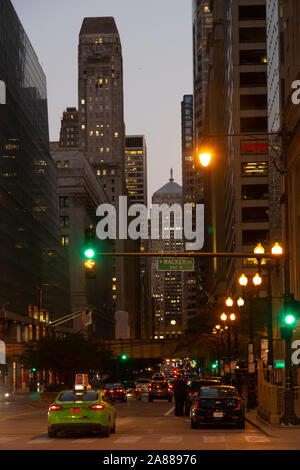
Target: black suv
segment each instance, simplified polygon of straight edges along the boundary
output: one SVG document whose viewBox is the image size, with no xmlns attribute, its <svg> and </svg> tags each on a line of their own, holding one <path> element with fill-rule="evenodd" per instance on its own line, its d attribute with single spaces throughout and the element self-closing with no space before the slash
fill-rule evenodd
<svg viewBox="0 0 300 470">
<path fill-rule="evenodd" d="M 156 381 L 152 381 L 148 388 L 148 401 L 151 402 L 155 399 L 166 399 L 169 401 L 167 402 L 172 402 L 172 394 L 171 389 L 167 381 L 160 382 Z"/>
</svg>

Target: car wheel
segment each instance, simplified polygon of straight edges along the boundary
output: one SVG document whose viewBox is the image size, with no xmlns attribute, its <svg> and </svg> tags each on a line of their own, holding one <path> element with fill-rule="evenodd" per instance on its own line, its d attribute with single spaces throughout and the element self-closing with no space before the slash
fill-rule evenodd
<svg viewBox="0 0 300 470">
<path fill-rule="evenodd" d="M 105 428 L 104 429 L 101 434 L 104 437 L 109 437 L 110 435 L 110 422 L 109 420 L 108 426 Z"/>
<path fill-rule="evenodd" d="M 50 429 L 48 429 L 48 437 L 51 438 L 55 438 L 57 436 L 57 432 Z"/>
<path fill-rule="evenodd" d="M 198 428 L 198 424 L 193 420 L 191 420 L 191 428 L 193 429 L 197 429 Z"/>
<path fill-rule="evenodd" d="M 243 420 L 239 422 L 237 428 L 240 429 L 244 429 L 245 427 L 245 419 L 243 419 Z"/>
</svg>

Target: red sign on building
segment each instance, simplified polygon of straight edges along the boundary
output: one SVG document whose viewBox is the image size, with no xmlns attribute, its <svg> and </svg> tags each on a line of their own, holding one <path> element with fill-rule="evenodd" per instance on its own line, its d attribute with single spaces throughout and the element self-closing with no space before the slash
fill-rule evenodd
<svg viewBox="0 0 300 470">
<path fill-rule="evenodd" d="M 267 154 L 268 152 L 268 145 L 267 141 L 261 140 L 246 140 L 248 141 L 243 140 L 242 142 L 241 140 L 241 153 L 244 154 Z"/>
</svg>

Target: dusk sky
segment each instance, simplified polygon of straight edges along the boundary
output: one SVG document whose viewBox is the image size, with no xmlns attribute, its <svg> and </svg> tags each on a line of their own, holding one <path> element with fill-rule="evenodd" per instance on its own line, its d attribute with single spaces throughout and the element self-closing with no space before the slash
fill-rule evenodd
<svg viewBox="0 0 300 470">
<path fill-rule="evenodd" d="M 77 79 L 78 75 L 77 56 L 79 31 L 84 17 L 111 16 L 115 18 L 122 44 L 124 75 L 124 117 L 127 134 L 145 134 L 148 152 L 148 199 L 158 189 L 168 181 L 171 166 L 173 168 L 175 181 L 181 185 L 181 128 L 180 105 L 184 94 L 193 93 L 192 72 L 192 0 L 106 0 L 11 0 L 43 68 L 47 78 L 48 105 L 50 140 L 58 140 L 62 113 L 65 108 L 71 106 L 78 107 L 77 94 Z"/>
</svg>

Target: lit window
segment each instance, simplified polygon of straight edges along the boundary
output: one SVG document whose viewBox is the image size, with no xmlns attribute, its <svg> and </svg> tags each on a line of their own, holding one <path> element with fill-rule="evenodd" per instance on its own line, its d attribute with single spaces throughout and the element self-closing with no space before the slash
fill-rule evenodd
<svg viewBox="0 0 300 470">
<path fill-rule="evenodd" d="M 119 134 L 117 133 L 119 132 L 115 132 L 114 135 L 115 138 L 117 138 Z"/>
<path fill-rule="evenodd" d="M 85 129 L 85 125 L 83 123 L 81 126 L 81 129 Z"/>
<path fill-rule="evenodd" d="M 101 174 L 101 170 L 97 170 L 97 176 L 100 176 Z"/>
<path fill-rule="evenodd" d="M 69 246 L 69 236 L 67 235 L 61 237 L 61 242 L 62 246 L 67 247 Z"/>
<path fill-rule="evenodd" d="M 106 147 L 106 152 L 109 152 L 110 151 L 110 147 Z"/>
<path fill-rule="evenodd" d="M 93 136 L 93 131 L 91 131 L 89 132 L 90 136 Z"/>
<path fill-rule="evenodd" d="M 85 104 L 85 99 L 81 99 L 81 104 Z"/>
</svg>

